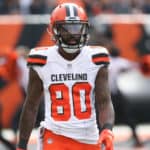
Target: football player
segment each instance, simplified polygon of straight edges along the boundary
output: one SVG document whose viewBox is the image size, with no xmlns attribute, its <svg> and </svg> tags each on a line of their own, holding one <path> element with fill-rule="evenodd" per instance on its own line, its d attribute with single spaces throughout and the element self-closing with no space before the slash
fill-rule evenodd
<svg viewBox="0 0 150 150">
<path fill-rule="evenodd" d="M 56 7 L 52 13 L 50 19 L 50 33 L 52 34 L 56 44 L 54 46 L 46 47 L 41 47 L 32 49 L 28 58 L 28 65 L 30 69 L 29 74 L 29 79 L 28 92 L 21 116 L 19 128 L 19 140 L 17 146 L 17 150 L 27 150 L 27 145 L 30 135 L 35 123 L 36 117 L 40 102 L 40 97 L 44 92 L 45 102 L 45 119 L 41 123 L 39 135 L 38 146 L 37 146 L 39 150 L 99 150 L 101 145 L 105 146 L 106 150 L 113 150 L 113 142 L 114 136 L 112 130 L 114 122 L 114 112 L 109 90 L 108 85 L 108 75 L 109 55 L 107 51 L 104 47 L 93 47 L 86 45 L 89 38 L 89 24 L 87 16 L 83 8 L 73 3 L 64 3 Z M 98 108 L 98 119 L 101 129 L 99 133 L 96 117 L 95 102 Z"/>
</svg>

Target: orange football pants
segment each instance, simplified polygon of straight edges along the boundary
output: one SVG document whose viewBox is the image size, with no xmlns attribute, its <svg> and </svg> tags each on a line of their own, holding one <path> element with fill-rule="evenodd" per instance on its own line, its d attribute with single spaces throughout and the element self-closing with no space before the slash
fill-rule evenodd
<svg viewBox="0 0 150 150">
<path fill-rule="evenodd" d="M 89 144 L 81 143 L 77 141 L 70 138 L 55 134 L 50 131 L 45 129 L 43 136 L 42 145 L 42 149 L 40 150 L 100 150 L 100 146 L 97 144 Z"/>
</svg>

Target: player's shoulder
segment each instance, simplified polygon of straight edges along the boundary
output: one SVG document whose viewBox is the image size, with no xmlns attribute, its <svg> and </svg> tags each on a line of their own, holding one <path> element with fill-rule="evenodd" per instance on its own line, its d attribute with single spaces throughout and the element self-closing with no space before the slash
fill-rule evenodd
<svg viewBox="0 0 150 150">
<path fill-rule="evenodd" d="M 40 47 L 32 48 L 30 51 L 29 56 L 28 54 L 27 65 L 30 66 L 44 66 L 47 62 L 49 54 L 52 53 L 53 50 L 55 49 L 54 46 L 50 46 L 48 47 Z"/>
<path fill-rule="evenodd" d="M 51 46 L 43 47 L 45 46 L 41 47 L 36 47 L 31 49 L 29 55 L 29 56 L 32 55 L 44 55 L 45 56 L 49 54 L 49 51 L 51 51 L 55 49 L 55 46 Z"/>
<path fill-rule="evenodd" d="M 87 48 L 91 54 L 96 54 L 98 53 L 101 54 L 99 53 L 103 54 L 101 53 L 105 54 L 109 55 L 109 54 L 108 50 L 104 47 L 100 46 L 95 46 L 91 45 L 93 46 L 87 46 Z"/>
<path fill-rule="evenodd" d="M 109 54 L 108 50 L 104 47 L 100 46 L 88 46 L 86 47 L 87 51 L 87 52 L 90 56 L 91 61 L 95 64 L 98 65 L 105 64 L 109 64 L 110 61 Z"/>
</svg>

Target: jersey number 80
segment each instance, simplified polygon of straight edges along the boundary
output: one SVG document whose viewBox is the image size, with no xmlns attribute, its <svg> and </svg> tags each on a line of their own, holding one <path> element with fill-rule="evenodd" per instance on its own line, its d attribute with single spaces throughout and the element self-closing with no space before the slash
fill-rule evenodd
<svg viewBox="0 0 150 150">
<path fill-rule="evenodd" d="M 54 84 L 50 85 L 49 90 L 51 98 L 51 114 L 53 119 L 57 121 L 66 121 L 70 119 L 71 115 L 71 102 L 73 105 L 73 114 L 78 120 L 86 119 L 90 118 L 91 114 L 91 102 L 90 98 L 91 86 L 89 83 L 85 82 L 78 82 L 73 85 L 71 90 L 71 94 L 69 94 L 69 90 L 68 86 L 62 83 L 63 84 Z M 72 102 L 69 100 L 72 99 Z"/>
</svg>

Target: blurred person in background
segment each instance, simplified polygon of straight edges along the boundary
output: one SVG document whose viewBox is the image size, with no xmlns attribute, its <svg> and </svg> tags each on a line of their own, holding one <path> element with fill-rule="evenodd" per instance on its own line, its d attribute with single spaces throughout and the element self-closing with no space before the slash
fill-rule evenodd
<svg viewBox="0 0 150 150">
<path fill-rule="evenodd" d="M 5 0 L 1 2 L 0 5 L 0 14 L 20 14 L 19 0 Z"/>
<path fill-rule="evenodd" d="M 110 83 L 109 81 L 110 85 L 112 94 L 115 95 L 118 93 L 117 80 L 118 76 L 122 75 L 120 74 L 128 71 L 129 71 L 138 67 L 137 63 L 130 61 L 127 59 L 120 56 L 120 52 L 116 45 L 115 44 L 110 42 L 110 46 L 108 47 L 107 47 L 109 51 L 110 54 L 111 62 L 109 69 L 110 73 Z"/>
<path fill-rule="evenodd" d="M 39 139 L 38 142 L 38 148 L 43 150 L 56 149 L 67 150 L 65 149 L 78 150 L 99 150 L 101 145 L 105 146 L 107 150 L 113 150 L 113 134 L 112 130 L 114 122 L 114 112 L 108 86 L 108 72 L 109 56 L 107 50 L 103 47 L 93 47 L 87 46 L 89 26 L 88 19 L 83 8 L 73 3 L 64 3 L 56 7 L 52 13 L 50 19 L 50 28 L 51 34 L 53 34 L 56 45 L 49 47 L 38 47 L 31 50 L 28 57 L 29 75 L 29 83 L 26 98 L 20 120 L 19 131 L 19 138 L 17 148 L 17 150 L 26 150 L 30 135 L 35 123 L 37 113 L 40 103 L 40 97 L 44 91 L 45 103 L 45 119 L 41 122 Z M 95 103 L 97 104 L 99 116 L 98 120 L 101 127 L 100 134 L 97 125 L 95 107 Z"/>
<path fill-rule="evenodd" d="M 21 77 L 19 79 L 19 83 L 22 90 L 23 95 L 22 104 L 21 102 L 16 111 L 16 112 L 13 117 L 12 126 L 13 130 L 15 133 L 16 135 L 18 128 L 18 124 L 21 111 L 22 107 L 26 94 L 27 91 L 28 77 L 29 79 L 28 74 L 29 70 L 26 65 L 26 60 L 29 52 L 29 48 L 27 46 L 21 45 L 19 46 L 17 46 L 15 52 L 16 50 L 17 55 L 18 53 L 18 57 L 16 61 L 16 62 L 20 70 Z"/>
<path fill-rule="evenodd" d="M 14 88 L 16 91 L 17 89 L 16 96 L 19 91 L 18 92 L 19 84 L 17 87 L 17 83 L 20 78 L 20 71 L 17 64 L 18 55 L 16 51 L 15 51 L 10 48 L 4 47 L 5 48 L 1 48 L 0 53 L 0 139 L 4 145 L 5 145 L 11 149 L 11 150 L 15 149 L 14 145 L 8 141 L 3 137 L 1 133 L 3 128 L 8 128 L 6 127 L 12 128 L 12 117 L 14 113 L 15 115 L 15 108 L 16 110 L 18 106 L 15 106 L 15 103 L 16 104 L 20 103 L 20 99 L 15 100 L 15 98 L 13 97 L 9 97 L 6 95 L 10 95 L 10 92 L 13 92 Z M 12 106 L 9 104 L 13 102 L 14 105 L 13 106 Z M 12 102 L 11 100 L 12 98 Z"/>
<path fill-rule="evenodd" d="M 46 7 L 45 12 L 46 14 L 50 14 L 55 7 L 56 7 L 57 3 L 57 1 L 55 0 L 45 0 L 45 3 Z"/>
<path fill-rule="evenodd" d="M 111 1 L 109 0 L 101 0 L 100 2 L 99 0 L 101 7 L 101 13 L 108 14 L 112 14 L 113 12 L 111 5 Z"/>
<path fill-rule="evenodd" d="M 111 6 L 113 13 L 125 14 L 130 13 L 131 9 L 130 0 L 111 0 Z"/>
<path fill-rule="evenodd" d="M 46 1 L 40 0 L 32 0 L 32 2 L 29 8 L 30 14 L 44 14 L 45 12 L 46 7 L 45 2 Z"/>
<path fill-rule="evenodd" d="M 14 133 L 14 138 L 13 142 L 15 142 L 16 138 L 16 134 L 18 129 L 18 125 L 20 114 L 27 90 L 28 78 L 28 72 L 29 70 L 26 65 L 26 60 L 29 50 L 30 49 L 26 46 L 18 46 L 15 50 L 10 48 L 4 47 L 3 50 L 0 50 L 0 114 L 0 128 L 1 126 L 0 131 L 4 128 L 11 128 Z M 4 138 L 0 132 L 0 140 L 8 147 L 12 150 L 15 149 L 15 146 Z M 41 116 L 43 115 L 43 111 L 44 110 L 40 111 L 37 120 L 41 120 Z M 13 106 L 9 104 L 13 102 Z M 15 93 L 15 97 L 13 94 L 11 93 Z M 22 94 L 21 95 L 21 96 L 18 95 Z"/>
<path fill-rule="evenodd" d="M 0 87 L 2 88 L 6 86 L 4 85 L 8 85 L 6 84 L 10 82 L 10 81 L 18 79 L 19 75 L 18 68 L 17 70 L 17 65 L 16 61 L 17 63 L 18 54 L 16 52 L 9 48 L 3 48 L 6 50 L 0 50 L 0 84 L 1 82 Z"/>
<path fill-rule="evenodd" d="M 93 16 L 92 8 L 91 1 L 89 0 L 84 0 L 85 5 L 85 9 L 89 17 Z"/>
<path fill-rule="evenodd" d="M 109 69 L 110 76 L 109 81 L 110 88 L 111 90 L 111 94 L 115 112 L 116 124 L 122 124 L 126 123 L 131 128 L 132 132 L 132 136 L 134 141 L 134 145 L 139 147 L 143 145 L 138 136 L 136 132 L 136 125 L 137 127 L 136 121 L 134 118 L 132 109 L 130 105 L 130 103 L 123 95 L 118 87 L 118 78 L 123 74 L 139 68 L 139 64 L 136 62 L 134 62 L 120 56 L 120 51 L 114 43 L 110 42 L 110 46 L 108 43 L 107 49 L 108 48 L 110 55 L 110 61 L 111 61 Z"/>
<path fill-rule="evenodd" d="M 30 13 L 30 6 L 32 2 L 32 0 L 19 0 L 20 12 L 21 14 L 25 15 Z"/>
<path fill-rule="evenodd" d="M 134 14 L 142 14 L 143 12 L 142 13 L 142 8 L 143 2 L 140 0 L 131 0 L 130 4 L 131 8 L 131 12 L 129 13 Z"/>
<path fill-rule="evenodd" d="M 144 0 L 144 5 L 143 3 L 142 9 L 143 13 L 148 14 L 150 13 L 150 1 L 148 0 Z"/>
</svg>

